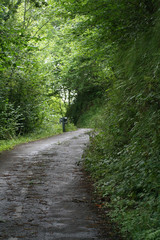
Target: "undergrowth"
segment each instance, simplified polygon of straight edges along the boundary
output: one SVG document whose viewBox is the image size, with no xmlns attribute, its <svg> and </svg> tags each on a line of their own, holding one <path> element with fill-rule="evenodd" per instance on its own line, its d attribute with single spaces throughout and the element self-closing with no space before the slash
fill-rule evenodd
<svg viewBox="0 0 160 240">
<path fill-rule="evenodd" d="M 99 104 L 96 104 L 92 106 L 85 112 L 81 115 L 77 123 L 78 128 L 79 127 L 93 128 L 97 129 L 95 128 L 100 128 L 100 127 L 103 122 L 103 114 L 104 110 L 103 106 L 98 103 Z"/>
<path fill-rule="evenodd" d="M 114 221 L 118 222 L 121 226 L 121 230 L 127 239 L 140 240 L 160 240 L 160 139 L 160 87 L 159 80 L 160 76 L 159 59 L 160 50 L 158 45 L 159 33 L 159 21 L 157 25 L 147 33 L 139 35 L 136 40 L 128 48 L 120 50 L 116 57 L 116 74 L 117 78 L 114 79 L 113 87 L 109 90 L 108 101 L 105 107 L 105 114 L 100 117 L 104 120 L 100 127 L 101 129 L 100 133 L 91 139 L 91 144 L 86 152 L 85 163 L 85 168 L 89 171 L 95 182 L 95 187 L 103 197 L 111 201 L 106 201 L 105 206 L 110 207 L 111 211 L 110 214 Z"/>
</svg>

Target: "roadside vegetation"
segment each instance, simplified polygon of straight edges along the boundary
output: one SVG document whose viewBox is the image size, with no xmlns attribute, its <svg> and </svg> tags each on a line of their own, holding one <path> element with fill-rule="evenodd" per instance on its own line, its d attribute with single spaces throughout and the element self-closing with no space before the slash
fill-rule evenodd
<svg viewBox="0 0 160 240">
<path fill-rule="evenodd" d="M 160 0 L 136 0 L 132 1 L 124 0 L 83 0 L 79 1 L 71 0 L 50 0 L 46 1 L 28 0 L 2 0 L 0 4 L 0 47 L 1 51 L 0 60 L 0 137 L 1 149 L 5 149 L 8 142 L 28 136 L 35 139 L 51 135 L 60 132 L 59 118 L 66 115 L 72 124 L 68 125 L 74 130 L 73 124 L 79 127 L 91 127 L 96 129 L 96 136 L 91 138 L 91 143 L 86 152 L 85 161 L 85 167 L 94 180 L 96 189 L 104 200 L 104 206 L 110 209 L 109 213 L 114 221 L 119 223 L 122 232 L 127 239 L 140 240 L 160 240 L 160 234 L 160 108 L 160 47 L 159 43 L 160 35 Z"/>
<path fill-rule="evenodd" d="M 4 140 L 0 140 L 0 152 L 11 149 L 17 145 L 24 143 L 26 143 L 38 140 L 45 138 L 51 137 L 51 136 L 60 134 L 63 132 L 62 129 L 62 125 L 60 124 L 53 124 L 52 122 L 52 125 L 42 128 L 34 132 L 23 135 L 14 136 L 11 138 Z M 71 123 L 67 123 L 67 125 L 65 125 L 65 131 L 74 131 L 78 128 Z"/>
<path fill-rule="evenodd" d="M 50 6 L 46 1 L 24 0 L 2 1 L 0 4 L 0 48 L 1 52 L 0 57 L 0 151 L 11 148 L 17 144 L 42 138 L 57 134 L 61 132 L 62 127 L 59 123 L 59 118 L 65 116 L 67 105 L 68 97 L 62 86 L 58 85 L 54 89 L 54 82 L 58 81 L 53 76 L 54 69 L 53 62 L 56 61 L 53 52 L 52 40 L 60 21 L 57 17 L 57 23 L 53 23 L 52 17 L 53 11 Z M 73 130 L 75 128 L 72 123 L 68 123 L 67 130 Z"/>
</svg>

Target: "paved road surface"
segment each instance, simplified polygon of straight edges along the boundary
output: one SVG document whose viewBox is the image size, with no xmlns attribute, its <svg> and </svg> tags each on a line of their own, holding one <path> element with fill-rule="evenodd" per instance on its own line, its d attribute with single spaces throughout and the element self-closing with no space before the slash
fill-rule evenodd
<svg viewBox="0 0 160 240">
<path fill-rule="evenodd" d="M 93 208 L 90 195 L 87 190 L 87 185 L 79 164 L 85 146 L 89 140 L 88 129 L 79 129 L 78 131 L 66 133 L 46 139 L 26 144 L 20 145 L 13 150 L 5 152 L 0 155 L 0 239 L 7 240 L 60 240 L 112 240 L 118 238 L 111 238 L 107 232 L 100 235 L 101 227 L 100 220 Z"/>
</svg>

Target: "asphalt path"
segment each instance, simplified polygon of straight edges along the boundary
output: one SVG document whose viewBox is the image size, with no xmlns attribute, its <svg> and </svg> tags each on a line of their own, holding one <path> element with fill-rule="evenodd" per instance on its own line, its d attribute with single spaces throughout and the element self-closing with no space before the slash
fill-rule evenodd
<svg viewBox="0 0 160 240">
<path fill-rule="evenodd" d="M 7 240 L 61 240 L 109 240 L 118 239 L 108 232 L 104 231 L 104 227 L 100 218 L 92 203 L 92 199 L 88 187 L 88 183 L 84 175 L 80 164 L 83 152 L 86 145 L 89 141 L 89 135 L 90 129 L 80 129 L 73 132 L 69 132 L 45 139 L 30 143 L 20 145 L 10 151 L 6 151 L 0 154 L 0 239 Z"/>
</svg>

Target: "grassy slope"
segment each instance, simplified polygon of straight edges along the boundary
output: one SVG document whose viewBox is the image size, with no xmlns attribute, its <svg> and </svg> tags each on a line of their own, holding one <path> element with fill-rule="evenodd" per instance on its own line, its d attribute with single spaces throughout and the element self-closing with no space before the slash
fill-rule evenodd
<svg viewBox="0 0 160 240">
<path fill-rule="evenodd" d="M 153 30 L 149 33 L 141 35 L 134 44 L 124 52 L 120 52 L 119 57 L 117 54 L 117 71 L 119 78 L 115 82 L 109 96 L 110 101 L 102 108 L 106 110 L 100 111 L 98 107 L 94 107 L 80 118 L 79 124 L 82 125 L 100 128 L 100 134 L 91 140 L 91 144 L 86 153 L 85 167 L 89 171 L 95 182 L 96 188 L 103 197 L 110 200 L 110 202 L 105 201 L 105 206 L 112 208 L 111 215 L 113 219 L 121 224 L 121 229 L 124 235 L 129 233 L 132 240 L 160 240 L 160 166 L 159 162 L 160 150 L 160 99 L 159 94 L 160 90 L 159 49 L 159 21 Z"/>
</svg>

